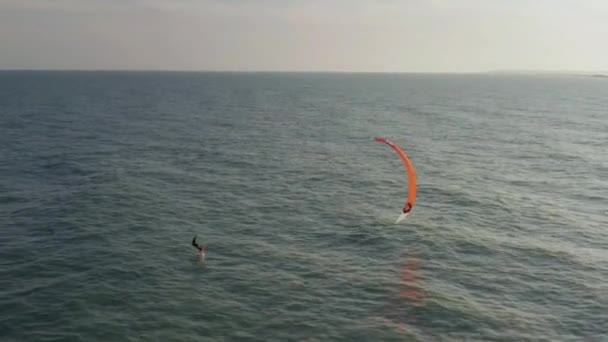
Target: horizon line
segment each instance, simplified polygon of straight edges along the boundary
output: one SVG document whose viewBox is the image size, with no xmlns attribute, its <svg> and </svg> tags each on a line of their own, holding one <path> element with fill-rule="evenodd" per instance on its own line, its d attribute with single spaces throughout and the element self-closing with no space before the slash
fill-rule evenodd
<svg viewBox="0 0 608 342">
<path fill-rule="evenodd" d="M 0 68 L 0 72 L 124 72 L 143 73 L 147 72 L 184 73 L 263 73 L 306 74 L 452 74 L 456 75 L 471 74 L 549 74 L 572 75 L 579 75 L 608 74 L 608 70 L 586 70 L 582 71 L 566 70 L 552 70 L 500 69 L 473 71 L 383 71 L 363 70 L 359 71 L 341 70 L 267 70 L 268 69 L 252 70 L 222 69 L 223 70 L 189 69 L 138 69 L 118 68 L 114 69 L 104 68 L 97 69 L 73 68 Z"/>
</svg>

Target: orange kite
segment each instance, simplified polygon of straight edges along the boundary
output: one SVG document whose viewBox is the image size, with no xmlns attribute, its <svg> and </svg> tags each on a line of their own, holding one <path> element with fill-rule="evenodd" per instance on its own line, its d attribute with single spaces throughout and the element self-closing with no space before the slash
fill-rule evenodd
<svg viewBox="0 0 608 342">
<path fill-rule="evenodd" d="M 408 157 L 405 153 L 399 146 L 392 142 L 384 138 L 378 137 L 374 139 L 375 141 L 387 144 L 390 147 L 397 152 L 403 163 L 407 172 L 408 180 L 408 197 L 406 202 L 403 208 L 402 212 L 396 222 L 398 223 L 407 217 L 415 204 L 416 198 L 417 184 L 416 173 L 412 163 Z"/>
</svg>

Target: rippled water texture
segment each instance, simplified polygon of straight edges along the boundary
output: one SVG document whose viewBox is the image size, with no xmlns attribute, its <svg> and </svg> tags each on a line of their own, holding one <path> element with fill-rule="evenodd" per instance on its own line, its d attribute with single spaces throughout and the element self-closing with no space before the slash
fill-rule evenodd
<svg viewBox="0 0 608 342">
<path fill-rule="evenodd" d="M 597 78 L 554 76 L 176 73 L 0 72 L 0 336 L 2 341 L 440 341 L 606 341 L 608 332 L 608 81 Z M 406 150 L 418 172 L 418 200 L 410 216 L 402 224 L 394 225 L 408 190 L 402 163 L 391 149 L 372 140 L 376 136 L 387 136 Z M 190 242 L 195 233 L 209 247 L 205 263 L 198 262 Z"/>
</svg>

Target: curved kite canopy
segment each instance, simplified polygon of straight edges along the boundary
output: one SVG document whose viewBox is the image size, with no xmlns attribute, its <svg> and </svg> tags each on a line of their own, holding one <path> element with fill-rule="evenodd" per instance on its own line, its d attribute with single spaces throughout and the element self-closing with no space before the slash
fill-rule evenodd
<svg viewBox="0 0 608 342">
<path fill-rule="evenodd" d="M 397 223 L 405 218 L 409 213 L 413 207 L 415 203 L 416 199 L 417 183 L 416 173 L 412 163 L 408 157 L 405 153 L 399 146 L 392 142 L 384 138 L 378 137 L 374 140 L 386 144 L 396 151 L 403 163 L 407 172 L 408 180 L 408 197 L 403 209 L 403 212 L 399 218 L 398 217 Z"/>
</svg>

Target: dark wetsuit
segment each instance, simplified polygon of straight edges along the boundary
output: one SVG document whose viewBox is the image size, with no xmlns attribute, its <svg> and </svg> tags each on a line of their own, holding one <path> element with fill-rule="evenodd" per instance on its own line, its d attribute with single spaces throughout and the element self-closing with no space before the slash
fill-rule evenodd
<svg viewBox="0 0 608 342">
<path fill-rule="evenodd" d="M 412 205 L 409 203 L 407 203 L 403 209 L 403 213 L 406 214 L 410 212 L 412 208 Z"/>
<path fill-rule="evenodd" d="M 195 236 L 192 241 L 192 246 L 193 246 L 198 249 L 200 253 L 203 253 L 205 251 L 205 247 L 204 245 L 200 245 L 196 243 L 196 236 Z"/>
</svg>

